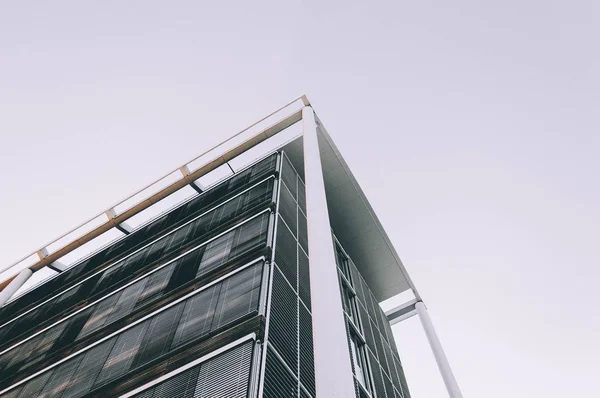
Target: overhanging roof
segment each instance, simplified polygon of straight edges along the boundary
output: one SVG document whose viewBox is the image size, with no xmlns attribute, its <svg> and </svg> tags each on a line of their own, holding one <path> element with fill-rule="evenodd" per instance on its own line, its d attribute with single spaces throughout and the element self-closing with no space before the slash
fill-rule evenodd
<svg viewBox="0 0 600 398">
<path fill-rule="evenodd" d="M 302 111 L 296 108 L 288 110 L 291 105 L 301 102 L 301 106 L 311 106 L 306 96 L 302 96 L 196 158 L 188 162 L 86 222 L 43 246 L 28 256 L 1 270 L 15 273 L 0 282 L 0 289 L 4 288 L 24 266 L 36 272 L 112 228 L 118 228 L 121 223 L 239 155 L 244 154 L 300 120 Z M 355 263 L 378 300 L 382 301 L 412 288 L 415 296 L 419 296 L 393 246 L 363 192 L 337 148 L 323 126 L 318 121 L 318 137 L 331 225 L 338 239 Z M 299 172 L 303 174 L 303 146 L 301 137 L 284 145 L 284 149 Z M 108 219 L 100 225 L 85 229 L 92 221 L 107 214 Z M 54 251 L 48 252 L 49 246 L 66 238 L 70 238 L 64 245 Z M 121 213 L 115 213 L 116 207 L 135 199 L 131 206 Z M 164 182 L 169 176 L 180 174 L 179 179 L 165 186 Z M 37 259 L 30 265 L 24 262 L 33 256 Z M 145 194 L 142 199 L 137 200 L 137 195 Z M 274 124 L 264 124 L 275 118 Z M 78 233 L 83 228 L 86 232 Z"/>
<path fill-rule="evenodd" d="M 359 185 L 342 156 L 322 124 L 318 121 L 318 138 L 331 226 L 337 238 L 354 262 L 379 302 L 411 289 L 418 298 L 418 294 L 389 238 Z M 303 169 L 303 142 L 301 137 L 282 147 L 298 171 Z"/>
</svg>

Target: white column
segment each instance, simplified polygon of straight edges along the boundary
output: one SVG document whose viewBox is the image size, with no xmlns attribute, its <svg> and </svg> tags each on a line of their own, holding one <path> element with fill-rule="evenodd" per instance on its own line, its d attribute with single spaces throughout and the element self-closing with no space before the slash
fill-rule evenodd
<svg viewBox="0 0 600 398">
<path fill-rule="evenodd" d="M 304 158 L 309 256 L 314 348 L 316 386 L 317 398 L 346 398 L 355 396 L 354 383 L 338 279 L 333 241 L 330 227 L 325 188 L 314 114 L 312 108 L 307 106 L 302 110 L 304 149 Z"/>
<path fill-rule="evenodd" d="M 14 294 L 31 276 L 33 273 L 29 268 L 25 268 L 0 292 L 0 307 L 4 305 Z"/>
<path fill-rule="evenodd" d="M 432 323 L 427 310 L 423 302 L 419 301 L 415 305 L 418 314 L 436 361 L 446 387 L 450 398 L 462 398 L 462 394 L 459 388 L 448 361 Z"/>
</svg>

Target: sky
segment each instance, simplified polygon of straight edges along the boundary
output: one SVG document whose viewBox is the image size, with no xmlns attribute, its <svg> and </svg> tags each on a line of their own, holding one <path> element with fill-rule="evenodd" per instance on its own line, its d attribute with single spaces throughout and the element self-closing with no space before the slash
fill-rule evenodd
<svg viewBox="0 0 600 398">
<path fill-rule="evenodd" d="M 598 228 L 600 224 L 600 74 L 600 4 L 596 1 L 385 1 L 198 2 L 192 1 L 71 1 L 35 2 L 23 0 L 0 4 L 0 209 L 0 263 L 2 268 L 300 95 L 307 94 L 379 216 L 427 306 L 465 398 L 599 397 L 600 315 Z M 447 395 L 417 317 L 393 327 L 413 397 L 438 398 Z"/>
</svg>

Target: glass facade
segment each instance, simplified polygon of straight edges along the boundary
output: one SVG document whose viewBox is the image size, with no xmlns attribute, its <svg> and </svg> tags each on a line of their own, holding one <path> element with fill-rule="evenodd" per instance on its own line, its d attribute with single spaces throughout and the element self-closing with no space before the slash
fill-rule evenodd
<svg viewBox="0 0 600 398">
<path fill-rule="evenodd" d="M 284 153 L 281 173 L 275 243 L 274 262 L 272 285 L 272 293 L 266 339 L 266 354 L 263 392 L 263 397 L 268 398 L 295 397 L 315 397 L 315 383 L 309 269 L 304 183 Z"/>
<path fill-rule="evenodd" d="M 343 307 L 346 319 L 347 334 L 356 385 L 357 397 L 398 398 L 410 398 L 410 395 L 399 356 L 397 351 L 389 322 L 366 282 L 351 259 L 346 253 L 339 242 L 334 237 L 336 250 L 336 259 L 338 270 Z"/>
<path fill-rule="evenodd" d="M 0 397 L 79 397 L 118 396 L 135 392 L 135 396 L 169 396 L 244 397 L 256 389 L 261 351 L 258 342 L 263 339 L 271 269 L 281 158 L 281 154 L 273 154 L 169 211 L 6 305 L 0 311 Z"/>
<path fill-rule="evenodd" d="M 284 151 L 269 156 L 179 205 L 4 306 L 0 310 L 0 398 L 121 396 L 128 397 L 215 397 L 316 398 L 305 184 Z M 408 391 L 389 325 L 364 280 L 339 244 L 337 254 L 342 299 L 348 327 L 348 343 L 352 358 L 358 397 L 409 397 Z"/>
</svg>

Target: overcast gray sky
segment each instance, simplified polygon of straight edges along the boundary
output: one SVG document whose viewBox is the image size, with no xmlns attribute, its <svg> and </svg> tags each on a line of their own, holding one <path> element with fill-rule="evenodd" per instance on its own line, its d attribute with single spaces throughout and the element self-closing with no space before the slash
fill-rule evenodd
<svg viewBox="0 0 600 398">
<path fill-rule="evenodd" d="M 0 209 L 0 265 L 6 265 L 301 94 L 306 93 L 364 189 L 425 300 L 466 398 L 599 397 L 600 320 L 599 313 L 600 135 L 600 3 L 596 1 L 377 1 L 213 2 L 147 1 L 5 1 L 0 4 Z M 445 390 L 416 318 L 394 328 L 414 398 L 445 397 Z"/>
</svg>

